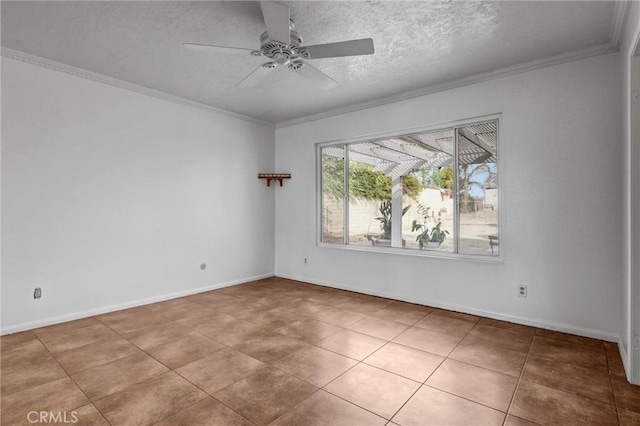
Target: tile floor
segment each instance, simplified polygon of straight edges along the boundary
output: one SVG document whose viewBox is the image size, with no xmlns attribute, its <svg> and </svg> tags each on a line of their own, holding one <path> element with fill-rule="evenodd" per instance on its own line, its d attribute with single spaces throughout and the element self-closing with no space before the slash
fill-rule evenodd
<svg viewBox="0 0 640 426">
<path fill-rule="evenodd" d="M 640 387 L 627 384 L 616 344 L 540 329 L 277 278 L 272 278 L 236 286 L 1 337 L 1 419 L 3 425 L 31 424 L 43 411 L 51 419 L 85 425 L 351 425 L 438 425 L 448 424 L 513 425 L 547 424 L 640 425 Z"/>
</svg>

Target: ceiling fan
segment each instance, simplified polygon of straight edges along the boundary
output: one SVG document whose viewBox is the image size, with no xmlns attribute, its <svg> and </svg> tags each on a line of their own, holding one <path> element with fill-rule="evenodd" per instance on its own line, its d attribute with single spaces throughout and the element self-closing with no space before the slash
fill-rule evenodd
<svg viewBox="0 0 640 426">
<path fill-rule="evenodd" d="M 254 85 L 265 77 L 271 71 L 283 65 L 302 77 L 312 81 L 320 87 L 328 88 L 338 84 L 335 80 L 307 62 L 307 60 L 374 54 L 373 40 L 369 38 L 307 46 L 303 46 L 303 40 L 299 33 L 294 30 L 294 23 L 290 18 L 290 12 L 289 7 L 264 0 L 261 4 L 262 12 L 267 29 L 260 37 L 261 46 L 259 50 L 247 48 L 189 43 L 183 43 L 184 48 L 188 50 L 215 53 L 230 53 L 249 54 L 255 57 L 264 57 L 272 60 L 261 65 L 239 82 L 235 87 L 245 87 Z"/>
</svg>

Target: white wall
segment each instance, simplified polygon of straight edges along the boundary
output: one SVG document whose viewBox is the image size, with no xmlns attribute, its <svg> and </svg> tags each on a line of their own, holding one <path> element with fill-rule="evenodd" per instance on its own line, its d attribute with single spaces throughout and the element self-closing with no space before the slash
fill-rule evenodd
<svg viewBox="0 0 640 426">
<path fill-rule="evenodd" d="M 610 54 L 559 65 L 369 109 L 276 129 L 276 169 L 292 173 L 292 181 L 276 195 L 276 275 L 446 307 L 613 340 L 619 337 L 622 270 L 622 149 L 620 124 L 621 104 L 620 54 Z M 501 231 L 501 250 L 504 254 L 503 264 L 385 254 L 316 246 L 315 143 L 449 122 L 501 112 L 501 148 L 504 227 Z M 515 297 L 517 283 L 528 284 L 528 299 Z"/>
<path fill-rule="evenodd" d="M 2 68 L 2 332 L 10 332 L 108 310 L 273 274 L 274 262 L 274 191 L 257 178 L 257 172 L 270 172 L 274 165 L 274 128 L 216 112 L 178 104 L 3 57 Z M 42 287 L 43 299 L 33 300 L 33 287 Z M 199 269 L 201 262 L 209 266 L 204 272 Z"/>
<path fill-rule="evenodd" d="M 640 184 L 640 135 L 639 118 L 640 104 L 632 108 L 630 96 L 634 77 L 638 88 L 640 88 L 640 65 L 633 66 L 632 58 L 640 36 L 640 2 L 635 1 L 631 3 L 621 47 L 622 71 L 622 122 L 624 150 L 624 178 L 623 182 L 624 196 L 624 253 L 623 257 L 624 267 L 621 318 L 621 351 L 629 379 L 636 384 L 640 383 L 640 344 L 639 340 L 640 326 Z M 636 127 L 632 133 L 632 124 Z M 636 56 L 635 61 L 640 62 Z"/>
</svg>

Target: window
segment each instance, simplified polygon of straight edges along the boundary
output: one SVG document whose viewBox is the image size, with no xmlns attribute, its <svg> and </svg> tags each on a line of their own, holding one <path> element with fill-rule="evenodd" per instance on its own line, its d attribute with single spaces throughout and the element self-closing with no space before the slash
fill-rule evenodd
<svg viewBox="0 0 640 426">
<path fill-rule="evenodd" d="M 498 156 L 497 119 L 489 121 L 357 142 L 324 144 L 319 147 L 320 193 L 320 239 L 322 243 L 375 250 L 408 250 L 457 255 L 496 257 L 500 255 L 499 225 Z"/>
</svg>

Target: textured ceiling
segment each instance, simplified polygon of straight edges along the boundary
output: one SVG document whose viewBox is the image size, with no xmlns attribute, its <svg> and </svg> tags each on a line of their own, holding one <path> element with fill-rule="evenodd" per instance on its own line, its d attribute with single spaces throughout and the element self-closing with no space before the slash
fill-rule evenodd
<svg viewBox="0 0 640 426">
<path fill-rule="evenodd" d="M 266 59 L 254 57 L 186 51 L 181 47 L 184 42 L 224 45 L 259 49 L 259 35 L 265 30 L 259 2 L 221 2 L 98 2 L 13 2 L 3 1 L 1 6 L 2 46 L 212 106 L 277 123 L 469 77 L 524 63 L 610 43 L 616 2 L 570 1 L 536 2 L 430 1 L 328 1 L 280 2 L 291 7 L 291 17 L 307 45 L 370 37 L 374 40 L 375 54 L 370 56 L 314 60 L 312 64 L 339 82 L 334 89 L 320 90 L 283 67 L 272 73 L 258 87 L 237 89 L 234 85 Z"/>
</svg>

